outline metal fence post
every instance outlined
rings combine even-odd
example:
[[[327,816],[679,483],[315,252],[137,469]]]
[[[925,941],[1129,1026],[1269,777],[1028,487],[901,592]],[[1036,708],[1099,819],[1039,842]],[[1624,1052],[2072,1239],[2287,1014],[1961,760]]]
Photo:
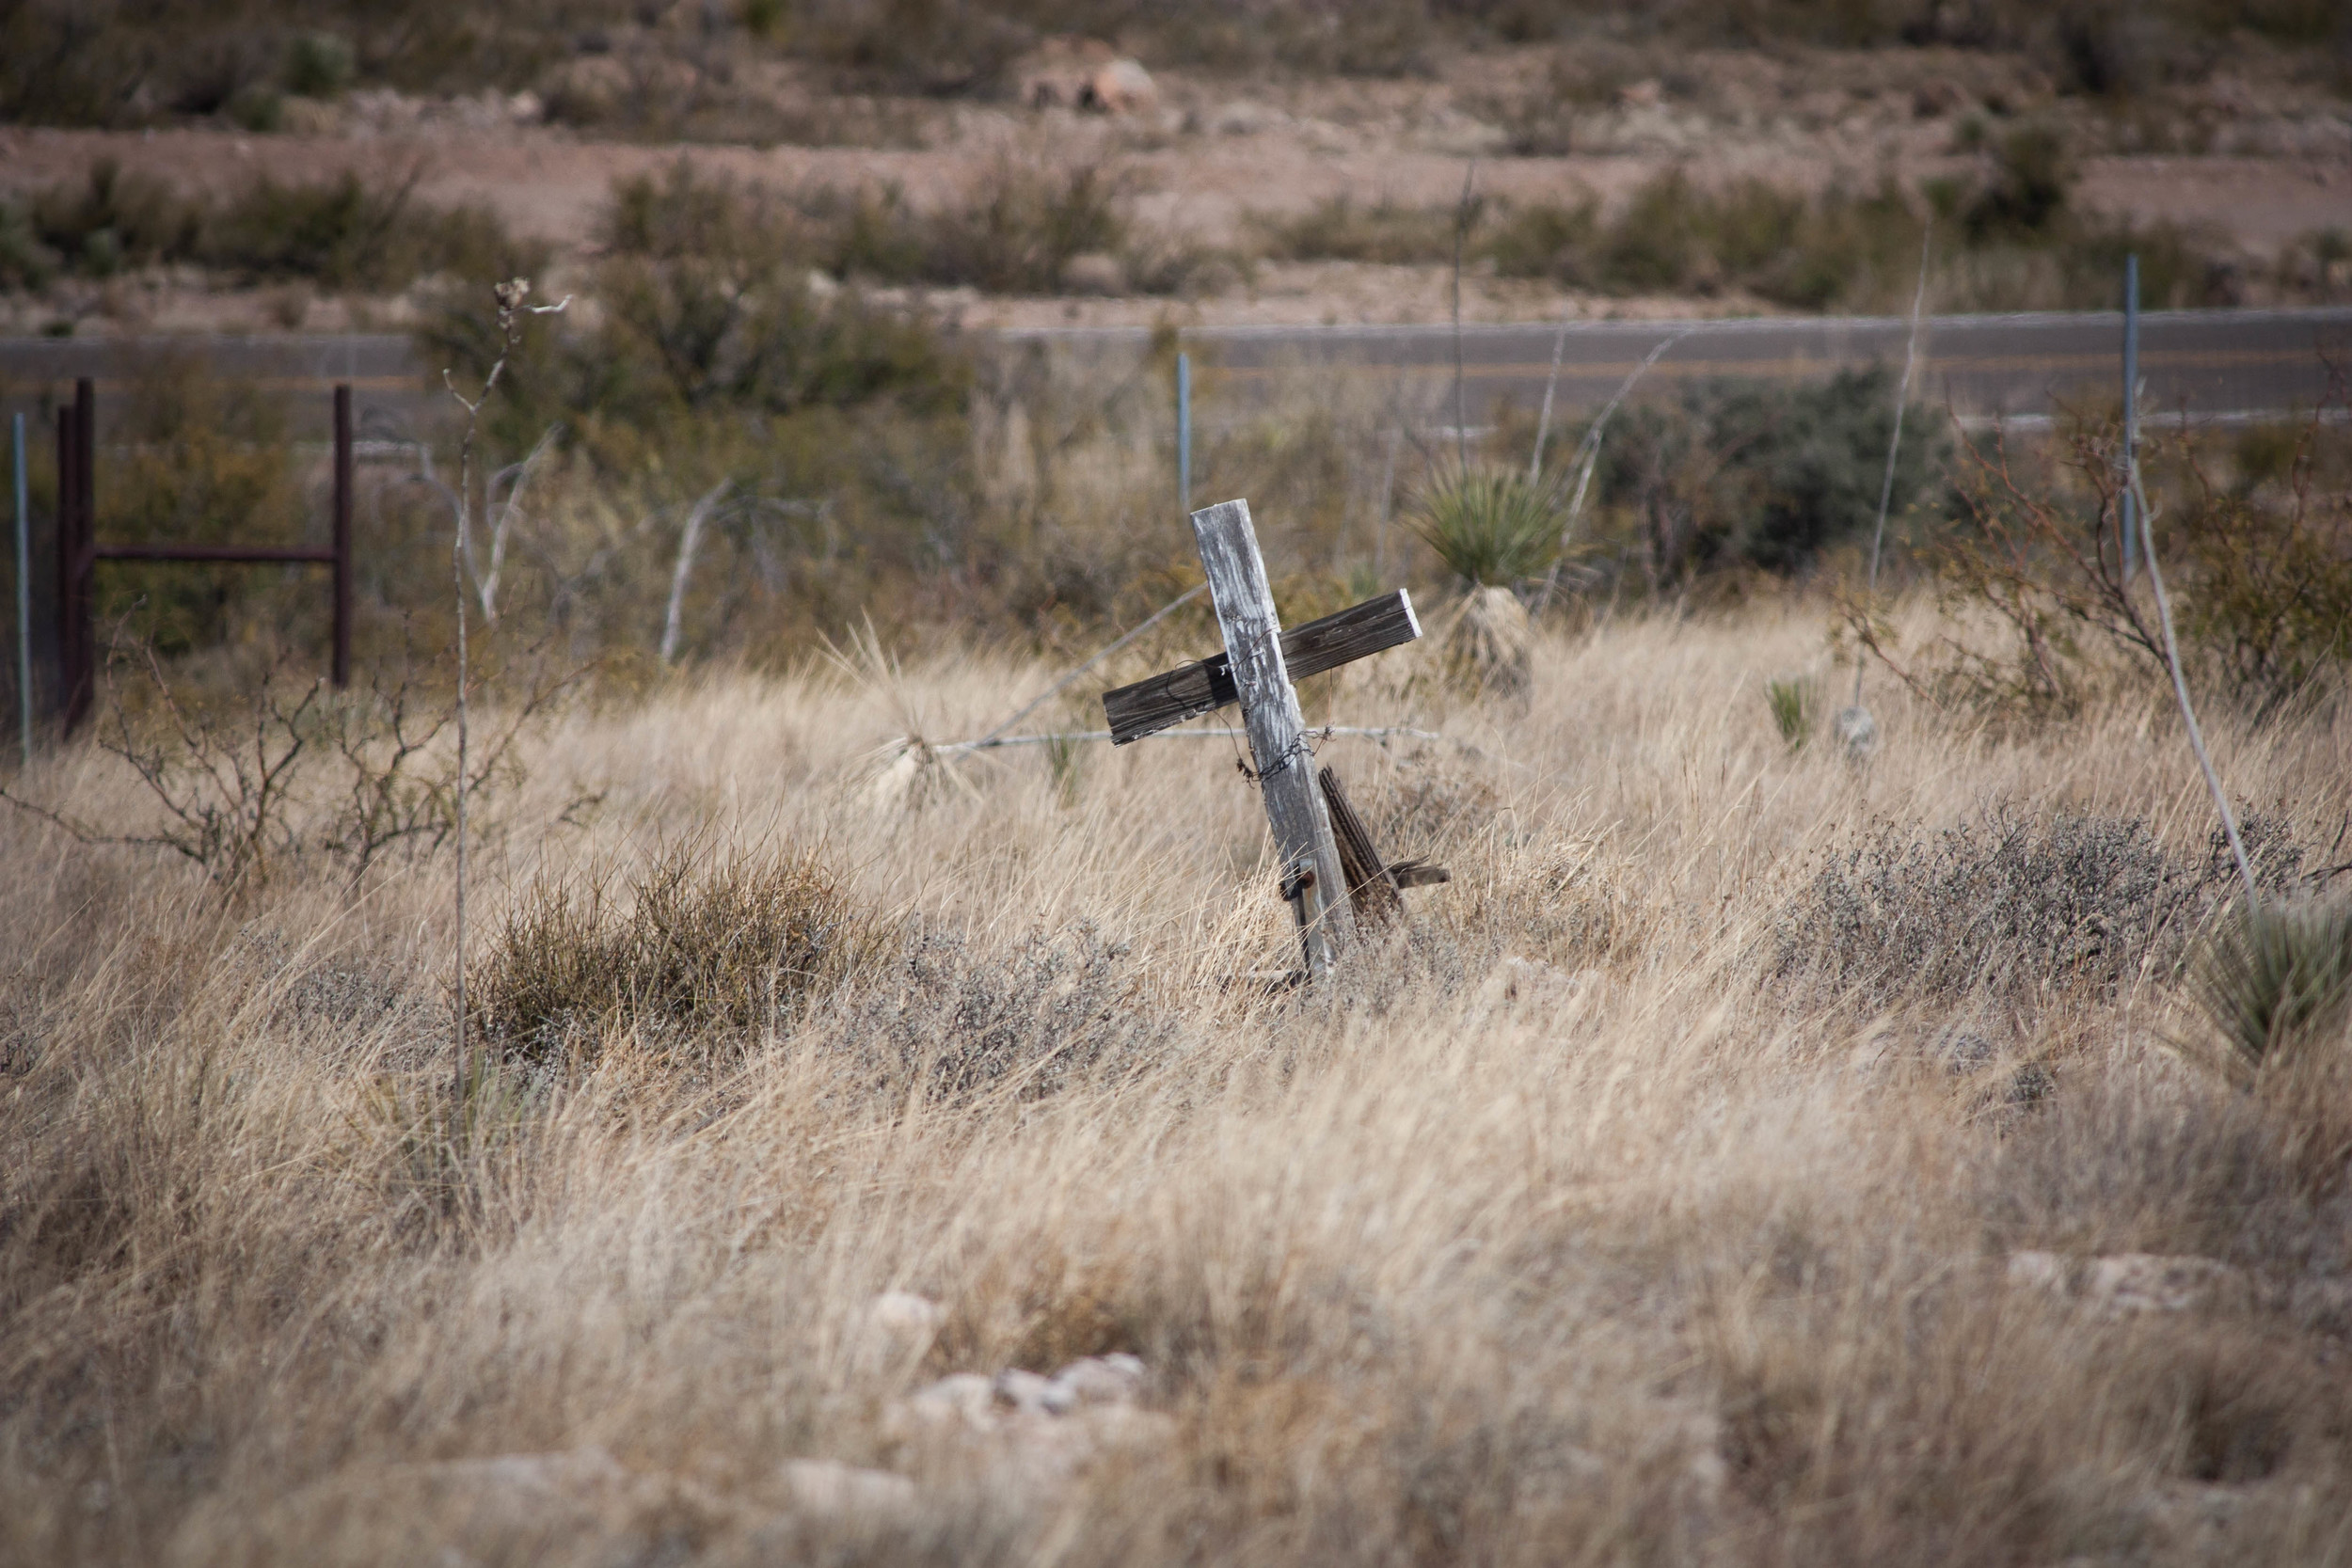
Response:
[[[353,582],[352,539],[353,479],[352,388],[347,383],[336,386],[333,396],[333,624],[332,681],[338,689],[348,686],[350,674]]]
[[[14,503],[18,674],[23,767],[31,767],[33,748],[33,709],[29,575],[30,567],[27,461],[24,415],[19,411],[12,419],[12,484]]]
[[[1188,517],[1191,512],[1191,368],[1188,353],[1179,352],[1176,365],[1177,440],[1178,481],[1180,496],[1180,511]]]
[[[95,668],[95,400],[93,381],[86,376],[77,380],[72,415],[72,457],[74,472],[71,523],[72,547],[67,561],[68,602],[60,607],[62,623],[72,630],[71,678],[65,693],[64,730],[70,736],[87,720],[94,702]]]
[[[2136,467],[2138,422],[2137,396],[2138,304],[2139,300],[2138,260],[2136,252],[2126,256],[2124,290],[2124,324],[2122,352],[2123,409],[2122,420],[2123,463],[2123,489],[2121,511],[2122,528],[2122,561],[2124,582],[2131,582],[2137,571],[2137,536],[2132,476]]]

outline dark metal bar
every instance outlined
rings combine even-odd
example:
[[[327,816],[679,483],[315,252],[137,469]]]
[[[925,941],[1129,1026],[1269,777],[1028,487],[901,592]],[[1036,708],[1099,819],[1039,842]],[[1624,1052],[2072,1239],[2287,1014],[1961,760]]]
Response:
[[[95,391],[92,378],[77,378],[75,397],[75,455],[78,472],[75,485],[77,552],[75,559],[76,598],[74,609],[77,686],[66,719],[69,735],[87,720],[94,703],[96,601],[93,550],[95,546]]]
[[[60,473],[61,597],[59,607],[64,733],[71,736],[87,719],[94,701],[95,649],[93,546],[94,530],[94,453],[95,399],[93,380],[85,376],[76,382],[74,402],[68,415],[72,434],[60,451],[66,465]]]
[[[58,710],[61,716],[71,705],[71,694],[75,687],[73,657],[77,643],[72,623],[72,608],[74,602],[73,568],[76,556],[74,526],[78,512],[72,490],[79,468],[74,454],[75,419],[72,406],[61,406],[56,410],[56,471],[55,630],[58,668]]]
[[[352,389],[348,383],[336,386],[333,397],[334,444],[332,562],[334,569],[332,680],[338,689],[348,686],[350,673],[353,586],[352,525],[354,500]]]
[[[171,544],[125,543],[98,546],[89,552],[93,561],[126,561],[236,563],[338,564],[336,551],[320,549]]]

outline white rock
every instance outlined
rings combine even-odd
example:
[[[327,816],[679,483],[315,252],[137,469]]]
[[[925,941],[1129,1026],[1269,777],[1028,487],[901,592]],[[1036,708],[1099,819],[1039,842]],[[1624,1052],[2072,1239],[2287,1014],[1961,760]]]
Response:
[[[1155,83],[1142,65],[1132,58],[1114,59],[1091,73],[1080,96],[1080,106],[1113,114],[1135,114],[1148,111],[1157,106],[1158,97]]]
[[[1062,1368],[1053,1380],[1067,1391],[1072,1406],[1131,1405],[1139,1401],[1148,1381],[1146,1368],[1139,1358],[1122,1352],[1106,1355],[1084,1357]]]
[[[2094,1258],[2080,1265],[2062,1255],[2042,1251],[2020,1251],[2008,1259],[2004,1275],[2011,1287],[2038,1290],[2080,1303],[2088,1309],[2103,1315],[2121,1316],[2146,1312],[2243,1311],[2254,1306],[2256,1291],[2253,1279],[2243,1271],[2207,1258],[2131,1253]]]
[[[2061,1295],[2069,1294],[2072,1272],[2070,1262],[2058,1254],[2029,1250],[2011,1254],[2006,1262],[2005,1279],[2013,1288],[2041,1290]]]
[[[1849,760],[1859,762],[1867,759],[1875,751],[1878,740],[1878,728],[1874,718],[1867,707],[1855,705],[1839,710],[1834,721],[1834,731]]]
[[[867,1320],[877,1327],[913,1337],[928,1336],[936,1332],[946,1319],[946,1309],[939,1304],[916,1293],[890,1290],[877,1295],[868,1307]]]
[[[2214,1310],[2241,1311],[2253,1306],[2253,1281],[2244,1272],[2213,1259],[2195,1257],[2122,1254],[2094,1259],[2085,1285],[2086,1299],[2096,1308],[2113,1314]]]
[[[1067,1386],[1035,1372],[1018,1369],[1008,1369],[997,1375],[993,1385],[994,1397],[1024,1414],[1059,1416],[1075,1407],[1075,1394]]]
[[[832,1459],[798,1459],[785,1463],[778,1477],[798,1511],[834,1520],[883,1521],[903,1518],[913,1511],[918,1499],[917,1488],[910,1479],[891,1472],[854,1466]]]
[[[914,1393],[895,1408],[904,1413],[906,1420],[892,1424],[920,1428],[967,1428],[984,1432],[995,1429],[995,1390],[992,1379],[977,1373],[960,1373],[946,1376]]]

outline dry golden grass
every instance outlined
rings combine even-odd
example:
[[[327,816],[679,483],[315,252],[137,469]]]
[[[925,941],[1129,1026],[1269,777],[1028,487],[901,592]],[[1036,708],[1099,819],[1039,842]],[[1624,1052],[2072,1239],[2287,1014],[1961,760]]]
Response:
[[[1977,732],[1873,689],[1884,740],[1867,772],[1775,732],[1766,679],[1824,665],[1820,610],[1793,604],[1698,621],[1637,620],[1539,644],[1526,699],[1454,696],[1419,649],[1311,683],[1310,717],[1434,727],[1459,743],[1326,743],[1385,848],[1451,864],[1451,886],[1410,894],[1416,929],[1321,992],[1276,993],[1248,978],[1290,960],[1261,817],[1227,742],[1168,738],[1051,767],[1039,750],[888,772],[894,742],[977,736],[1052,673],[979,653],[900,670],[875,657],[771,679],[716,673],[560,721],[486,836],[476,940],[552,879],[628,876],[688,838],[748,863],[814,852],[890,952],[758,1026],[721,1022],[690,1060],[624,1018],[576,1042],[566,1065],[501,1069],[450,1128],[447,862],[393,869],[353,896],[338,874],[289,875],[228,912],[199,875],[1,816],[0,1560],[196,1562],[1782,1562],[2338,1561],[2352,1554],[2352,1201],[2290,1152],[2280,1112],[2170,1050],[2201,1026],[2161,964],[2106,988],[2061,962],[1965,994],[1837,990],[1783,939],[1822,858],[1892,823],[1931,832],[2005,800],[2019,820],[2136,818],[2181,865],[2204,863],[2208,813],[2161,691],[2123,695],[2036,736]],[[1148,1416],[1058,1483],[989,1462],[1016,1440],[910,1437],[892,1402],[935,1378],[1117,1350],[1146,1363]],[[2233,786],[2322,847],[2352,771],[2352,722],[2333,716],[2257,731],[2212,721]],[[2074,1261],[2137,1252],[2226,1263],[2204,1306],[2131,1312],[2010,1278],[2007,1257],[2037,1248]],[[862,1512],[820,1505],[785,1465],[809,1457],[900,1471],[915,1490]],[[90,816],[140,810],[135,784],[78,752],[26,783]],[[919,1291],[946,1308],[935,1337],[878,1329],[869,1306],[882,1291]],[[602,796],[587,827],[553,823],[586,790]]]

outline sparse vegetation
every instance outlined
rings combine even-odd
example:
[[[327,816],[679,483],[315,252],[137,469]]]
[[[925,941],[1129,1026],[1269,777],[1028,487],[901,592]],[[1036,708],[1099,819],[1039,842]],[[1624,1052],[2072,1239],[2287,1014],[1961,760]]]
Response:
[[[2114,423],[2078,419],[2050,457],[1999,443],[1962,445],[1954,483],[1963,525],[1925,544],[1953,614],[1930,648],[1897,650],[1859,612],[1848,616],[1852,634],[1917,689],[1943,700],[2016,715],[2050,716],[2076,709],[2123,661],[2159,675],[2166,666],[2152,600],[2123,571]],[[2167,576],[2184,578],[2181,635],[2192,679],[2262,713],[2332,691],[2348,653],[2347,616],[2352,614],[2352,520],[2341,443],[2329,436],[2325,406],[2300,427],[2257,428],[2219,440],[2190,431],[2144,441],[2143,464],[2164,503],[2153,523]],[[1979,618],[1999,633],[1988,645]]]
[[[1412,934],[1306,996],[1263,984],[1295,951],[1252,794],[1221,753],[1099,750],[1076,774],[972,758],[925,797],[878,794],[864,761],[918,714],[946,732],[985,723],[1051,670],[969,644],[875,670],[728,671],[581,707],[530,750],[497,854],[516,921],[476,947],[473,990],[516,1053],[449,1087],[445,852],[353,896],[328,863],[289,863],[226,921],[205,877],[0,814],[0,922],[21,934],[0,983],[1,1541],[27,1560],[110,1560],[134,1538],[194,1562],[632,1552],[661,1529],[700,1561],[875,1552],[899,1561],[1024,1561],[1051,1541],[1071,1563],[1467,1553],[1531,1564],[1590,1549],[1730,1560],[2055,1560],[2085,1539],[2129,1539],[2154,1562],[2198,1561],[2206,1507],[2229,1506],[2231,1548],[2270,1562],[2328,1561],[2345,1501],[2343,1163],[2300,1098],[2243,1090],[2166,1048],[2208,1027],[2173,961],[2210,880],[2176,746],[2132,700],[2095,697],[2066,731],[1992,737],[1889,689],[1870,789],[1899,819],[1856,821],[1853,773],[1826,747],[1790,756],[1752,691],[1756,667],[1799,668],[1818,649],[1818,618],[1768,605],[1541,636],[1528,694],[1477,697],[1416,679],[1410,650],[1340,694],[1339,717],[1412,717],[1473,746],[1327,742],[1384,845],[1443,852],[1455,881],[1414,894]],[[902,1402],[935,1377],[1132,1353],[1145,1381],[1117,1449],[1080,1446],[1093,1418],[1061,1418],[1053,1469],[1013,1469],[1030,1417],[932,1445]],[[2298,845],[2341,803],[2343,719],[2215,712],[2236,787],[2295,812]],[[1885,897],[1779,960],[1781,923],[1820,909],[1789,846],[1808,843]],[[143,798],[136,775],[98,753],[68,753],[28,780],[103,816]],[[870,1467],[874,1513],[842,1513],[776,1478],[807,1460]],[[539,828],[586,782],[607,796],[585,827]],[[890,960],[853,964],[841,939],[882,915]],[[941,1304],[908,1331],[876,1303],[893,1290]]]
[[[0,285],[38,287],[61,272],[100,279],[140,267],[193,264],[239,284],[297,278],[331,291],[395,292],[430,275],[507,276],[539,259],[541,248],[516,242],[486,206],[432,209],[411,199],[414,180],[384,186],[349,173],[315,183],[283,183],[261,176],[233,197],[218,199],[184,198],[155,179],[101,159],[84,181],[55,184],[21,201],[0,198]]]

